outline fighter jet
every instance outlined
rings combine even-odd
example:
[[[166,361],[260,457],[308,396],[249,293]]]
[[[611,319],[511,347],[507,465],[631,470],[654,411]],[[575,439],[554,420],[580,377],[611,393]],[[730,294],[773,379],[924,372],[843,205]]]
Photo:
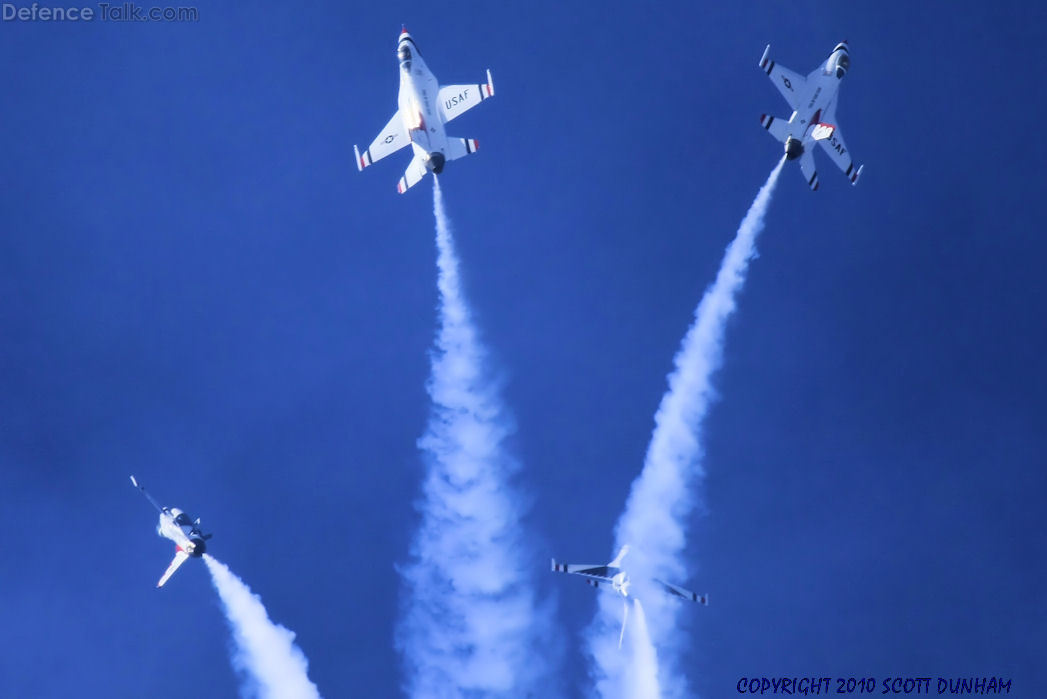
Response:
[[[397,111],[363,155],[354,144],[358,170],[362,169],[410,144],[414,155],[397,188],[401,194],[422,179],[427,172],[441,173],[446,161],[455,160],[477,151],[477,140],[449,137],[445,134],[444,125],[494,94],[493,83],[488,69],[486,84],[465,84],[440,86],[426,65],[417,46],[407,30],[403,29],[399,37],[397,52],[400,68],[400,82]]]
[[[596,565],[561,563],[554,558],[551,563],[552,571],[579,575],[585,577],[588,584],[598,588],[608,589],[621,595],[625,601],[622,625],[619,640],[619,648],[621,648],[628,614],[628,606],[631,582],[627,572],[622,567],[622,561],[630,549],[625,544],[613,560],[605,565]],[[708,605],[708,594],[700,595],[681,587],[656,579],[651,580],[667,593],[682,599]]]
[[[806,78],[769,59],[770,45],[767,46],[759,63],[794,111],[788,120],[762,114],[760,122],[778,141],[783,142],[787,159],[792,160],[799,159],[801,171],[811,190],[818,190],[819,182],[813,158],[814,144],[820,144],[829,156],[851,181],[852,185],[857,184],[863,166],[855,167],[836,122],[837,96],[840,84],[851,64],[846,40],[837,45],[824,63],[815,68]]]
[[[157,534],[174,542],[176,546],[175,557],[157,584],[157,588],[162,587],[181,565],[190,557],[201,557],[206,550],[206,541],[211,538],[212,534],[203,534],[198,527],[200,522],[199,518],[192,520],[190,516],[178,508],[161,507],[132,475],[131,481],[160,513],[157,528]]]

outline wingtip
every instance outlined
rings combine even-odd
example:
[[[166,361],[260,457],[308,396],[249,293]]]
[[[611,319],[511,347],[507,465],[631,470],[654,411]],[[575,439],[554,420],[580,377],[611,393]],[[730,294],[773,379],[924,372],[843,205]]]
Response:
[[[364,168],[363,161],[358,150],[358,146],[354,144],[354,150],[355,158],[358,169],[358,171],[362,171]]]
[[[759,62],[758,66],[762,69],[766,67],[768,59],[771,46],[770,44],[767,44]]]

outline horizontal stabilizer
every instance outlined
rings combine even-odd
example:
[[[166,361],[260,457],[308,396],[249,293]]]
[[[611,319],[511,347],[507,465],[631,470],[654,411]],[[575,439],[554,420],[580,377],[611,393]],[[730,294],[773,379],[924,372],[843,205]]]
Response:
[[[448,161],[458,159],[470,154],[475,153],[478,149],[478,141],[474,139],[452,138],[448,138],[445,157]]]
[[[408,189],[416,184],[425,176],[427,170],[422,156],[415,154],[404,175],[400,180],[398,184],[398,192],[401,194],[405,193]]]
[[[792,135],[792,122],[787,119],[771,116],[766,114],[762,114],[760,120],[761,125],[778,141],[783,143]]]
[[[800,166],[802,174],[811,190],[816,191],[819,187],[819,181],[813,157],[810,152],[804,152],[800,158]]]

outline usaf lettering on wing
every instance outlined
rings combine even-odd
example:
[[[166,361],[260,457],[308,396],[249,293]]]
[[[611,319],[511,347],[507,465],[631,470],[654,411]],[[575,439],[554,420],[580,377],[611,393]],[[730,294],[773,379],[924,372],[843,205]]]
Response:
[[[467,102],[469,90],[465,90],[457,95],[455,95],[445,101],[445,108],[449,111],[459,104]]]

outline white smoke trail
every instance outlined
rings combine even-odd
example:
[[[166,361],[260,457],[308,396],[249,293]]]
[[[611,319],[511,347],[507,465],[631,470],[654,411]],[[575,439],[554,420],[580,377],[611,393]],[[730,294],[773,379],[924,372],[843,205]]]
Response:
[[[302,651],[294,643],[295,633],[271,621],[259,597],[226,566],[206,553],[204,559],[222,603],[232,632],[234,645],[231,649],[232,664],[242,678],[241,696],[263,699],[320,699],[318,689],[307,677],[308,662]]]
[[[633,598],[634,621],[630,631],[631,635],[630,648],[633,661],[626,671],[626,677],[624,685],[629,690],[624,694],[632,699],[657,699],[660,695],[657,673],[658,667],[657,653],[650,637],[643,606],[637,598]]]
[[[633,581],[634,591],[644,600],[650,625],[650,647],[634,644],[628,653],[620,652],[608,638],[620,624],[621,607],[609,595],[599,597],[599,609],[588,631],[588,652],[592,660],[591,672],[598,694],[604,697],[630,697],[628,679],[638,666],[649,662],[658,648],[657,684],[665,695],[673,697],[686,695],[686,680],[675,670],[684,641],[676,622],[681,603],[656,589],[644,590],[645,583],[654,578],[685,583],[688,571],[682,557],[685,547],[688,521],[695,505],[691,487],[704,473],[700,463],[704,451],[698,437],[701,423],[715,394],[710,380],[722,361],[725,322],[735,308],[735,296],[744,283],[749,261],[755,254],[755,239],[763,227],[764,217],[785,159],[781,159],[763,185],[729,245],[714,283],[706,290],[675,359],[675,367],[655,418],[655,425],[642,472],[634,482],[624,510],[617,524],[615,550],[628,543],[632,546],[626,566]]]
[[[620,679],[621,683],[617,695],[631,699],[656,699],[660,697],[658,674],[658,656],[651,641],[643,606],[638,598],[633,596],[626,604],[631,605],[632,609],[628,614],[628,624],[625,631],[626,643],[621,650],[614,648],[618,653],[628,653],[632,661],[623,666]],[[621,597],[615,595],[614,602],[621,602]],[[619,609],[624,612],[620,604]]]
[[[547,670],[548,609],[536,608],[532,584],[533,569],[520,538],[522,507],[509,482],[517,466],[501,444],[513,428],[493,382],[485,371],[485,355],[463,295],[452,235],[438,182],[434,182],[440,328],[431,360],[431,376],[428,389],[433,405],[426,433],[419,443],[428,466],[419,507],[422,519],[411,549],[411,561],[401,570],[406,596],[396,639],[406,668],[405,690],[413,697],[503,696],[520,698],[537,689]],[[538,695],[549,696],[544,687]]]

